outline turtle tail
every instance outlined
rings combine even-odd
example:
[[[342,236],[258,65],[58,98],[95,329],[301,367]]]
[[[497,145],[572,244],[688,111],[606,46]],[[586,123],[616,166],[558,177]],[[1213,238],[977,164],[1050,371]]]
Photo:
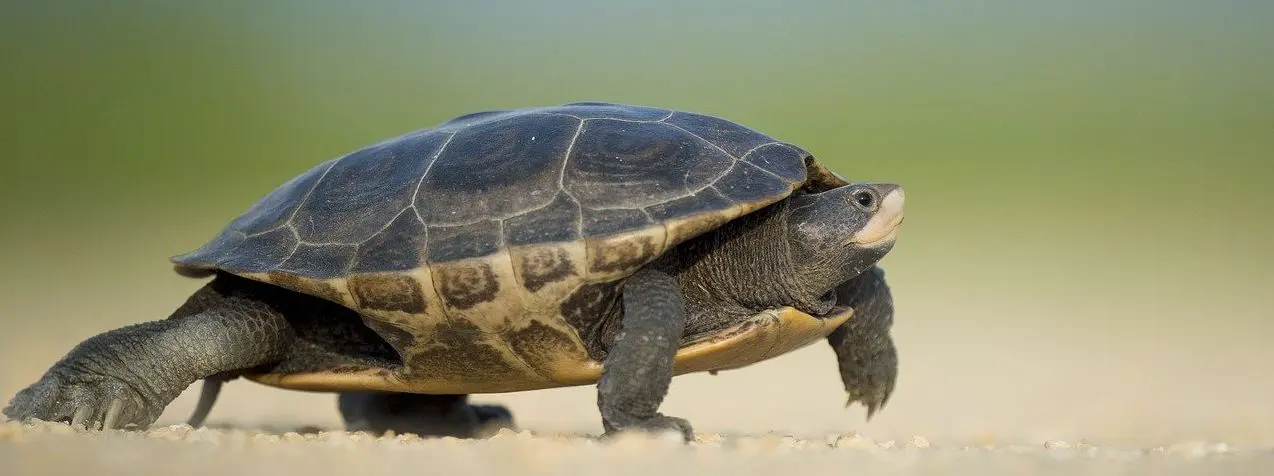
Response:
[[[226,380],[215,378],[208,378],[203,380],[201,392],[195,408],[188,420],[188,425],[195,428],[201,427],[214,406],[222,388]]]

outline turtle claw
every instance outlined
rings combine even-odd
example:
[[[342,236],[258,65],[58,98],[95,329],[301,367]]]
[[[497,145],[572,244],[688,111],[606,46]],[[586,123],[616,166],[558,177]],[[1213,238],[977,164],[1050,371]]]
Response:
[[[879,401],[876,401],[865,404],[866,410],[865,420],[870,421],[875,415],[883,406],[883,402]]]
[[[18,393],[2,413],[11,420],[23,422],[33,420],[66,423],[75,428],[91,431],[118,429],[133,427],[145,428],[159,418],[162,408],[156,409],[126,384],[114,378],[100,375],[75,373],[55,369],[39,381]]]
[[[116,428],[119,423],[124,404],[123,400],[117,398],[111,401],[103,420],[103,429],[109,429]]]
[[[70,423],[71,426],[77,428],[86,428],[86,420],[90,417],[92,410],[89,406],[80,406],[75,412]]]
[[[675,434],[687,443],[695,440],[693,428],[687,420],[681,418],[668,416],[657,413],[654,417],[629,422],[622,426],[609,426],[604,434],[604,438],[613,438],[625,434],[631,434],[635,433],[653,435],[669,433]]]
[[[845,405],[846,409],[856,402],[861,403],[866,409],[865,421],[870,421],[873,417],[887,405],[890,397],[890,392],[881,390],[870,391],[862,392],[864,391],[851,390]]]

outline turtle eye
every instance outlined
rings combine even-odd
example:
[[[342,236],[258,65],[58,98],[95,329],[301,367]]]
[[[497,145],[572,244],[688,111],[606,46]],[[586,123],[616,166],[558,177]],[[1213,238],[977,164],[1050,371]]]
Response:
[[[868,190],[861,190],[853,193],[853,201],[859,206],[864,209],[871,209],[876,201],[874,194]]]

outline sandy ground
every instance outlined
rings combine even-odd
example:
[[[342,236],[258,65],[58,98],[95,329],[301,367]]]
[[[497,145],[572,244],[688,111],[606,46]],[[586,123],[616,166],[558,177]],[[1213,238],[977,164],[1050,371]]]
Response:
[[[915,364],[890,407],[870,423],[863,421],[861,407],[844,408],[829,349],[813,346],[773,361],[716,376],[694,375],[677,378],[664,411],[689,418],[696,424],[698,441],[688,446],[666,439],[637,437],[603,442],[593,437],[600,431],[591,388],[583,387],[516,394],[478,396],[478,401],[510,405],[520,428],[484,440],[422,439],[409,435],[379,437],[342,432],[331,395],[281,391],[239,380],[227,386],[207,428],[195,430],[181,424],[195,402],[196,387],[172,404],[157,427],[148,432],[79,433],[64,425],[0,423],[0,457],[7,474],[209,474],[302,472],[306,474],[349,474],[355,471],[427,471],[433,474],[593,474],[602,467],[610,474],[780,474],[1043,474],[1270,474],[1274,467],[1274,433],[1271,429],[1266,387],[1225,388],[1228,374],[1195,373],[1191,380],[1215,391],[1212,405],[1197,395],[1178,398],[1157,388],[1172,377],[1154,373],[1162,365],[1146,366],[1132,379],[1126,364],[1113,364],[1093,373],[1083,361],[1057,359],[1050,374],[1026,372],[1032,361],[988,360],[987,371],[965,376],[963,383],[941,368]],[[42,370],[43,362],[63,349],[39,344],[31,349],[42,358],[18,364],[22,371],[4,373],[5,399]],[[1090,398],[1069,397],[1058,388],[1090,381],[1107,387]],[[1198,358],[1177,360],[1176,365],[1201,365]],[[1058,371],[1059,362],[1071,362],[1070,373]]]
[[[283,432],[277,431],[192,429],[182,424],[144,432],[83,436],[62,425],[9,425],[0,426],[0,455],[17,474],[187,474],[194,475],[306,473],[333,474],[400,472],[411,467],[430,474],[589,474],[599,470],[611,475],[680,474],[986,474],[990,472],[1008,474],[1267,474],[1274,465],[1274,453],[1268,448],[1240,448],[1222,443],[1196,443],[1146,448],[1105,447],[1052,440],[1038,445],[935,445],[920,436],[901,441],[878,441],[858,435],[830,435],[816,440],[777,435],[743,436],[701,434],[696,442],[685,446],[677,438],[631,437],[602,442],[584,436],[547,436],[506,430],[486,440],[464,441],[450,438],[423,440],[409,435],[380,437],[342,432]]]
[[[521,431],[479,441],[393,437],[379,439],[341,432],[333,395],[283,391],[239,380],[228,385],[208,422],[214,429],[181,428],[199,393],[194,386],[172,404],[151,432],[78,434],[64,426],[0,423],[0,474],[208,474],[259,473],[348,474],[360,470],[457,474],[625,474],[1033,474],[1274,474],[1274,359],[1265,294],[1243,294],[1219,279],[1206,294],[1178,293],[1166,299],[1161,291],[1123,287],[1120,295],[1095,295],[1077,302],[1066,289],[1046,291],[1043,285],[1015,289],[1011,274],[997,281],[962,282],[933,265],[924,279],[904,270],[891,275],[900,308],[895,332],[902,358],[899,388],[888,406],[870,423],[861,407],[846,408],[831,349],[819,344],[738,371],[677,377],[661,411],[691,420],[700,439],[690,447],[659,440],[634,439],[603,443],[591,438],[601,432],[593,387],[475,396],[475,401],[509,405]],[[7,325],[0,337],[0,399],[7,401],[80,340],[109,328],[165,315],[201,283],[172,277],[162,262],[140,267],[153,250],[140,249],[113,256],[100,266],[120,265],[113,280],[27,263],[22,285],[0,290],[0,314]]]

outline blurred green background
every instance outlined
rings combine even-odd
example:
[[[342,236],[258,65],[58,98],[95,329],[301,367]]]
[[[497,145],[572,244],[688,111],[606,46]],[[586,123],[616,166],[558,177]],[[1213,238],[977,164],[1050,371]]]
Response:
[[[1274,206],[1267,184],[1274,172],[1274,3],[1258,1],[983,1],[933,2],[807,1],[597,2],[550,0],[535,2],[89,2],[7,2],[0,10],[0,220],[5,367],[0,386],[6,400],[76,342],[105,328],[164,316],[200,283],[173,276],[165,258],[195,248],[267,191],[314,164],[370,143],[472,111],[600,100],[669,107],[723,116],[803,146],[851,179],[901,182],[908,190],[909,215],[901,241],[885,262],[896,293],[904,374],[892,406],[864,431],[932,431],[963,435],[1031,427],[1047,433],[1126,437],[1120,428],[1274,435],[1272,321]],[[844,412],[829,351],[815,347],[797,357],[711,380],[693,377],[668,405],[712,428],[833,430],[861,424],[858,411]],[[816,367],[792,384],[812,389],[794,412],[782,387],[755,383],[808,363]],[[596,427],[587,391],[553,394],[583,402],[572,417],[587,431]],[[523,420],[551,427],[558,417],[531,412]],[[702,403],[708,397],[735,401],[736,408]],[[1126,415],[1123,427],[1108,426],[1115,414]],[[711,390],[724,380],[733,393]]]

